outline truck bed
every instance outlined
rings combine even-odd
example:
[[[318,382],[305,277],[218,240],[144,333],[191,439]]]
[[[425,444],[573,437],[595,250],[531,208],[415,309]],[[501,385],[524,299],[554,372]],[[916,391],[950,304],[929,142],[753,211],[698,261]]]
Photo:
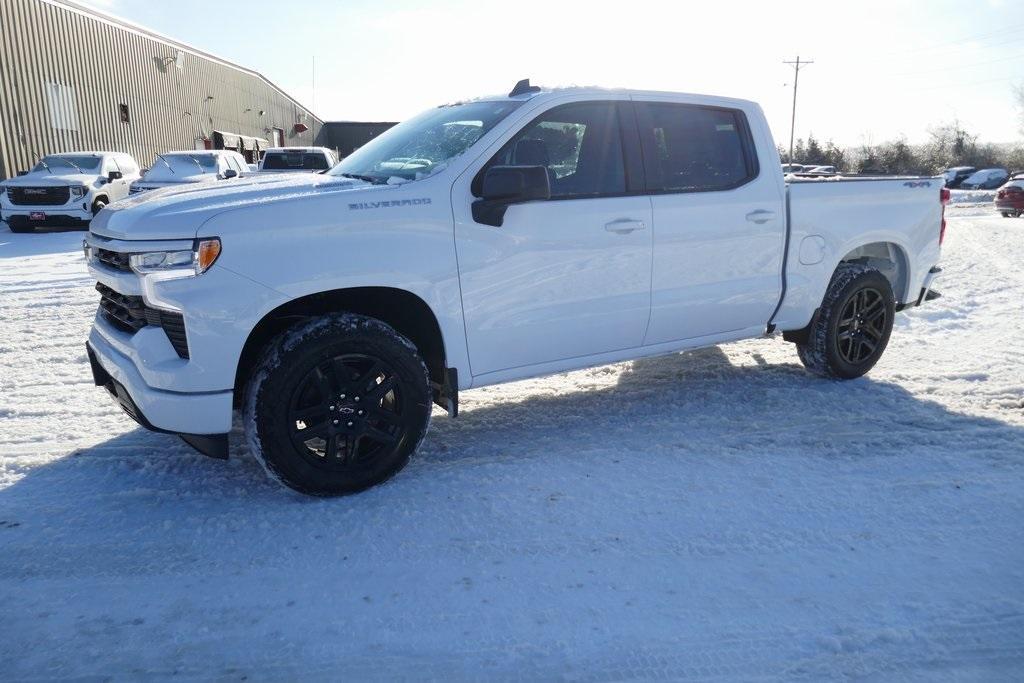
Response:
[[[938,263],[941,225],[943,221],[940,191],[944,185],[941,177],[855,177],[799,178],[787,177],[786,190],[787,241],[781,304],[773,319],[775,326],[781,330],[798,329],[806,326],[823,297],[831,277],[840,261],[862,258],[874,261],[882,268],[888,270],[898,305],[914,302],[930,270]]]

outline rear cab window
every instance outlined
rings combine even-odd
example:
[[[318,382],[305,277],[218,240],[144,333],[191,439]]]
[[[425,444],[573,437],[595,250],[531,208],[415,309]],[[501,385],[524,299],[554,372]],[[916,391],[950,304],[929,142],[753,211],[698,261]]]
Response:
[[[755,147],[745,114],[741,110],[677,103],[640,101],[635,103],[644,156],[648,191],[658,193],[704,192],[728,190],[744,185],[757,177],[759,170]]]
[[[270,170],[326,170],[331,166],[326,155],[321,152],[303,151],[287,152],[268,152],[264,159],[263,168]]]

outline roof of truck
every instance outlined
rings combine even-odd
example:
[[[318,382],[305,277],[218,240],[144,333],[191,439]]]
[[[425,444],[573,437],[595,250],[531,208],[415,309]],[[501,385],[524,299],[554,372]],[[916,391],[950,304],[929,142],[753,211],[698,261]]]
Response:
[[[481,97],[477,99],[481,101],[497,101],[509,99],[523,101],[535,99],[548,99],[566,95],[592,95],[599,98],[612,96],[621,97],[655,98],[662,97],[675,97],[685,99],[699,99],[702,104],[710,103],[728,107],[753,106],[760,106],[754,101],[737,98],[696,93],[663,91],[585,86],[544,87],[530,86],[529,90],[514,95],[515,90],[507,94]]]

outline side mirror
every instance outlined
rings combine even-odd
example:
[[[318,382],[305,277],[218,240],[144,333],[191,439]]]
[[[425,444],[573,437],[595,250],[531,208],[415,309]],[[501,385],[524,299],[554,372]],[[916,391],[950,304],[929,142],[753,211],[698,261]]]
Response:
[[[239,175],[237,171],[233,169],[227,169],[223,174],[223,179],[228,179],[235,178]]]
[[[17,172],[17,176],[24,176],[28,174],[28,171],[26,170],[20,170]]]
[[[550,199],[551,195],[549,172],[545,166],[494,166],[486,170],[481,187],[481,198],[472,204],[472,211],[475,222],[500,227],[503,223],[505,213],[509,205],[531,201]]]
[[[108,174],[107,181],[110,182],[123,178],[122,172],[118,171],[110,171]]]

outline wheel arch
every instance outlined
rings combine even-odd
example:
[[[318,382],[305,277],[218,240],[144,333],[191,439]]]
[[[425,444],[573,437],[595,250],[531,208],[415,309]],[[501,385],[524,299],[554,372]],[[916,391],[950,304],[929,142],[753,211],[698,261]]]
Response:
[[[898,302],[906,301],[910,284],[910,272],[909,259],[905,250],[900,244],[890,241],[876,241],[867,243],[848,249],[833,270],[833,275],[843,263],[850,263],[861,262],[878,269],[888,280]]]
[[[443,333],[437,317],[428,304],[418,295],[403,289],[388,287],[353,287],[325,291],[298,297],[280,305],[263,316],[250,332],[240,354],[235,376],[235,396],[238,401],[262,351],[273,338],[299,321],[331,313],[347,312],[372,317],[388,324],[414,344],[426,363],[432,384],[445,388],[449,379]]]

